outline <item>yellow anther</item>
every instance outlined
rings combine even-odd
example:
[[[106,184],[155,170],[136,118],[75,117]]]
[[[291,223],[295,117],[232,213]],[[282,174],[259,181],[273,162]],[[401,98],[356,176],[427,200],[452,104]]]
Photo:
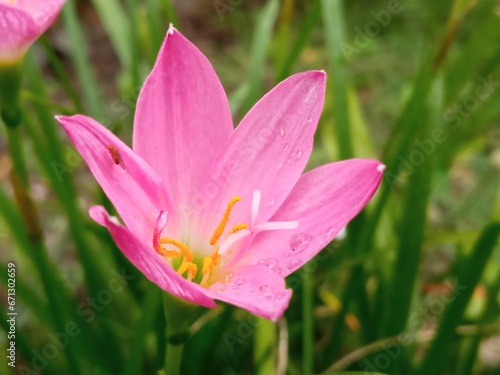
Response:
[[[192,263],[193,262],[184,261],[179,268],[177,272],[182,276],[187,270],[187,274],[188,272],[187,280],[190,281],[195,277],[197,272],[197,268],[196,264]]]
[[[230,230],[229,235],[235,233],[244,229],[248,229],[249,225],[247,224],[237,224]]]
[[[181,242],[173,239],[167,238],[163,238],[159,240],[160,244],[170,244],[175,246],[181,251],[184,256],[184,261],[187,262],[192,262],[193,258],[193,255],[190,249],[185,245]]]
[[[213,272],[214,265],[214,261],[213,258],[209,257],[207,257],[203,259],[203,261],[202,274],[204,275],[209,274]]]
[[[159,248],[155,248],[156,252],[162,256],[170,258],[180,258],[182,254],[182,253],[176,250],[165,250],[164,248],[160,247]]]
[[[223,217],[221,221],[215,230],[209,242],[212,246],[216,243],[223,233],[226,225],[229,220],[230,215],[233,208],[235,204],[241,200],[241,197],[237,196],[235,196],[229,202]]]

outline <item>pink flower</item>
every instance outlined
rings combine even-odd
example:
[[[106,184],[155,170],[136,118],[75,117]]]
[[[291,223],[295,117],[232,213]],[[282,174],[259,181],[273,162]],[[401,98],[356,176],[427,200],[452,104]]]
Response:
[[[11,62],[19,60],[34,41],[52,24],[62,8],[64,4],[64,0],[0,0],[0,63]]]
[[[169,293],[207,307],[216,307],[214,300],[225,301],[267,318],[278,319],[289,304],[291,290],[286,288],[284,278],[304,264],[329,243],[366,204],[379,186],[384,166],[376,160],[356,159],[325,165],[302,175],[313,146],[313,138],[323,105],[326,75],[321,71],[311,71],[294,75],[282,82],[262,98],[234,130],[226,96],[213,68],[203,54],[172,27],[168,33],[155,65],[140,93],[135,119],[132,150],[103,126],[86,116],[57,117],[124,222],[124,227],[101,206],[93,206],[90,210],[91,218],[107,228],[124,255],[148,278]]]

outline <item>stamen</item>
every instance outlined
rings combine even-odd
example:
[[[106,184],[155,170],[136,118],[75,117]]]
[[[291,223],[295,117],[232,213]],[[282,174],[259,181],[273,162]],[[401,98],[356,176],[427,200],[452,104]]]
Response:
[[[229,217],[232,210],[235,204],[241,200],[241,197],[237,196],[235,196],[229,202],[223,217],[221,221],[215,230],[209,242],[211,244],[209,245],[214,245],[219,239],[223,233],[226,225],[229,220]]]
[[[187,270],[188,274],[187,280],[190,281],[195,277],[197,272],[197,265],[189,261],[184,261],[179,268],[177,272],[182,276]]]
[[[159,240],[160,244],[170,244],[175,246],[181,251],[184,256],[184,262],[192,262],[193,258],[193,255],[190,249],[185,245],[181,242],[174,239],[167,238],[163,238]]]
[[[165,249],[161,247],[156,251],[162,256],[172,258],[180,258],[182,254],[182,253],[175,250],[165,250]]]
[[[218,252],[217,249],[212,255],[203,259],[202,267],[202,271],[203,277],[200,283],[200,285],[205,286],[207,285],[210,275],[213,271],[215,266],[219,265],[221,257]]]
[[[249,228],[248,224],[237,224],[231,229],[228,235],[230,235],[244,229],[248,229]]]
[[[298,221],[281,221],[279,222],[267,222],[259,224],[255,227],[255,230],[259,232],[263,231],[278,230],[285,230],[294,229],[298,228],[299,224]]]
[[[156,252],[163,256],[162,251],[166,251],[161,247],[160,240],[161,234],[165,227],[168,221],[168,211],[160,211],[160,213],[158,217],[156,222],[155,227],[153,234],[153,246]]]
[[[218,254],[222,255],[223,254],[235,243],[238,241],[251,234],[251,231],[247,229],[243,229],[239,231],[230,235],[223,241],[218,250]]]
[[[252,229],[255,226],[257,218],[259,211],[261,199],[261,194],[259,190],[254,190],[253,195],[251,210],[251,225]]]

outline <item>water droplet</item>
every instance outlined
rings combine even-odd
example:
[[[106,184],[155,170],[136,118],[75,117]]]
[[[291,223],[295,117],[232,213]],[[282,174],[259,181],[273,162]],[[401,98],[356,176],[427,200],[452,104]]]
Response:
[[[233,273],[231,272],[227,274],[226,275],[224,280],[225,284],[229,284],[230,283],[233,276]]]
[[[282,269],[279,264],[280,264],[278,260],[274,258],[269,258],[267,259],[260,259],[257,264],[260,265],[264,266],[268,268],[277,273],[281,273]]]
[[[274,301],[279,301],[283,299],[285,295],[285,293],[281,292],[277,292],[274,296]]]
[[[271,299],[274,295],[273,291],[267,285],[263,284],[264,285],[260,285],[258,289],[261,294],[267,299]]]
[[[289,144],[288,143],[284,145],[283,151],[286,152],[289,150]]]
[[[274,205],[276,197],[274,194],[269,200],[268,203],[269,207],[270,206]]]
[[[312,238],[311,236],[305,233],[298,233],[293,235],[290,239],[289,243],[291,251],[295,253],[299,253],[305,250],[309,244],[311,242]]]
[[[310,114],[307,118],[307,121],[310,122],[313,120],[312,114],[311,116]]]
[[[290,165],[292,161],[293,160],[289,159],[287,161],[287,165]]]
[[[224,284],[220,284],[219,282],[215,288],[216,292],[221,293],[222,293],[226,290],[226,286]]]
[[[291,270],[297,268],[301,263],[300,259],[296,258],[291,258],[287,263],[287,268]]]
[[[232,284],[231,286],[233,290],[236,290],[244,286],[245,282],[241,279],[236,279]]]
[[[356,204],[355,202],[353,206],[356,210],[359,206],[359,202],[356,202]]]
[[[295,156],[296,154],[296,160],[298,160],[302,157],[303,153],[303,151],[301,150],[297,150]]]

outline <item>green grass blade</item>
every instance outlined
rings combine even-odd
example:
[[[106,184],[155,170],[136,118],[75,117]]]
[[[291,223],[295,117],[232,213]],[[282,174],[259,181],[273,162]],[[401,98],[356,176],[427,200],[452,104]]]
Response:
[[[403,217],[399,232],[398,258],[394,266],[392,286],[385,309],[386,313],[382,322],[381,337],[390,337],[402,332],[405,328],[409,312],[419,265],[419,261],[423,243],[428,201],[431,189],[431,179],[433,172],[433,152],[426,156],[422,151],[418,150],[424,159],[422,164],[415,168],[408,181]],[[431,132],[430,126],[438,126],[440,113],[442,113],[443,89],[442,79],[437,78],[429,99],[431,108],[426,111],[420,113],[421,124],[418,130],[417,139],[428,139]]]
[[[122,5],[118,0],[91,0],[92,3],[103,25],[122,67],[126,71],[130,71],[132,64],[132,57],[129,46],[130,22]]]
[[[64,27],[69,39],[71,56],[77,73],[89,115],[97,119],[102,119],[104,115],[102,104],[101,94],[96,81],[92,67],[89,62],[88,52],[86,46],[86,42],[82,28],[79,21],[74,0],[68,0],[65,5],[62,12]]]
[[[278,82],[283,80],[291,74],[294,65],[303,49],[307,44],[314,29],[319,21],[321,14],[321,9],[319,1],[314,3],[313,8],[308,12],[299,28],[295,39],[278,72],[277,77]]]
[[[462,261],[456,284],[455,299],[449,304],[444,312],[436,335],[417,371],[415,375],[435,375],[442,374],[447,363],[448,351],[457,327],[462,319],[466,308],[471,298],[475,288],[480,279],[487,262],[497,242],[500,235],[500,224],[496,223],[492,223],[484,229],[480,237],[474,246],[471,255]]]
[[[262,10],[259,19],[253,39],[251,51],[251,57],[249,79],[249,91],[245,103],[244,109],[247,110],[252,107],[262,94],[263,73],[269,46],[270,45],[273,33],[273,28],[277,18],[279,10],[279,0],[270,0]]]
[[[348,74],[347,63],[343,53],[342,48],[345,42],[345,28],[343,4],[342,0],[321,0],[323,20],[325,31],[325,38],[331,74],[329,78],[332,86],[334,113],[333,115],[335,128],[337,132],[337,140],[339,148],[339,159],[347,159],[353,157],[353,153],[350,124],[347,92],[348,84]]]

